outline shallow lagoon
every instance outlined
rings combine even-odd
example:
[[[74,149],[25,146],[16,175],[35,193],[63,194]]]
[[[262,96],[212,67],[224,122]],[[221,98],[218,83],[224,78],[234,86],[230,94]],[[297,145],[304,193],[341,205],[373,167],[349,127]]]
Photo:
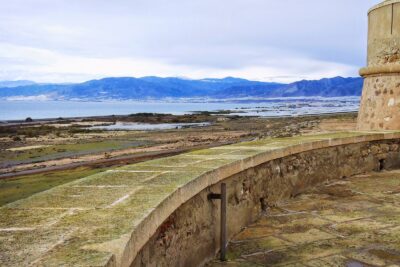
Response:
[[[194,111],[210,111],[229,110],[231,115],[273,117],[290,116],[357,111],[359,106],[359,97],[337,97],[333,98],[311,97],[302,97],[300,98],[288,98],[241,100],[209,100],[187,102],[182,100],[170,101],[111,101],[95,102],[73,101],[10,101],[0,100],[0,120],[22,120],[28,117],[35,119],[66,117],[79,117],[96,116],[119,115],[125,115],[137,113],[159,113],[179,115],[192,113]]]
[[[99,126],[94,126],[87,129],[94,130],[108,130],[112,131],[119,130],[125,130],[148,131],[159,130],[178,129],[190,127],[204,127],[209,125],[211,124],[207,122],[201,123],[161,123],[157,124],[141,123],[119,122],[117,122],[114,124]]]

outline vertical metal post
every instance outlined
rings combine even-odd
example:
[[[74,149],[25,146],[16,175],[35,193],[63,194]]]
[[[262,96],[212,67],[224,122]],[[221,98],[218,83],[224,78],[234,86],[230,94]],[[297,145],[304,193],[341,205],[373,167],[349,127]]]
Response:
[[[221,245],[220,260],[222,261],[226,261],[226,255],[227,235],[227,207],[226,184],[222,182],[221,187],[221,220],[220,247]]]
[[[217,199],[221,200],[221,205],[220,224],[220,260],[222,261],[226,261],[226,257],[227,237],[227,200],[226,185],[225,183],[221,183],[221,193],[219,194],[211,193],[207,196],[209,200],[213,200]]]

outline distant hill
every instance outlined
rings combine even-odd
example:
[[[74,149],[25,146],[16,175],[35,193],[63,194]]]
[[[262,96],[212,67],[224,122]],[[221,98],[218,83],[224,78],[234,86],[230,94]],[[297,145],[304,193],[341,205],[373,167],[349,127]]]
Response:
[[[358,96],[361,94],[363,78],[344,78],[340,77],[330,78],[314,81],[301,81],[289,84],[272,83],[255,81],[229,77],[222,79],[208,79],[194,80],[179,78],[142,77],[144,78],[121,77],[119,78],[106,78],[98,80],[93,80],[82,83],[74,84],[37,84],[32,82],[26,81],[6,82],[0,82],[0,98],[45,96],[50,99],[79,99],[94,100],[117,99],[151,99],[205,97],[212,98],[277,97],[318,96],[328,97],[343,96]]]
[[[327,78],[316,81],[309,81],[305,80],[286,85],[273,93],[277,96],[285,97],[304,96],[322,96],[326,97],[345,96],[360,96],[362,91],[363,82],[363,78],[350,78],[337,77],[328,79]]]
[[[33,85],[36,83],[31,81],[25,80],[18,80],[16,81],[0,81],[0,88],[10,88],[22,86]]]

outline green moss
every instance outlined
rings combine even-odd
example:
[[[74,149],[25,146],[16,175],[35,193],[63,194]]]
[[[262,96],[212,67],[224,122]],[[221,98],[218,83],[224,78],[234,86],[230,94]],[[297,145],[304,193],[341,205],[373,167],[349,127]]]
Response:
[[[240,242],[231,244],[228,250],[228,258],[232,260],[236,259],[243,255],[248,255],[265,251],[274,250],[284,247],[289,243],[279,238],[272,237],[267,237],[261,238],[251,241]]]
[[[23,206],[25,208],[61,208],[65,209],[72,208],[99,208],[109,206],[120,198],[129,193],[133,189],[124,187],[92,187],[88,188],[84,187],[80,187],[60,186],[61,187],[56,187],[42,194],[36,194],[26,199],[9,204],[10,207],[19,207]]]
[[[2,207],[4,208],[0,208],[0,228],[14,228],[12,227],[21,228],[33,228],[44,225],[50,221],[58,218],[65,214],[66,210],[52,210],[40,209],[36,210],[26,209],[17,209]]]
[[[59,241],[61,236],[65,233],[65,230],[50,228],[46,229],[38,229],[30,231],[15,231],[11,232],[5,231],[0,231],[0,248],[1,254],[0,260],[2,266],[27,266],[31,265],[33,261],[42,256],[43,252],[51,248]],[[55,264],[54,266],[59,266],[59,264]]]
[[[114,170],[119,171],[135,171],[140,172],[140,171],[153,173],[169,171],[178,171],[182,168],[179,168],[171,166],[152,166],[144,165],[141,163],[137,163],[137,164],[122,166],[124,167],[119,167],[114,169]]]
[[[163,173],[153,179],[145,181],[143,185],[150,186],[162,186],[176,188],[176,189],[191,181],[195,178],[205,172],[202,170],[197,170],[192,171],[188,170],[188,171],[174,173],[174,172],[167,173]]]
[[[339,137],[355,136],[355,132],[325,135],[307,136],[288,139],[269,139],[202,151],[130,165],[107,172],[99,173],[95,170],[82,169],[72,172],[58,173],[44,180],[43,175],[0,181],[12,189],[12,182],[21,184],[27,179],[38,192],[45,190],[45,181],[57,184],[68,183],[5,206],[1,209],[0,227],[39,227],[31,231],[21,230],[14,233],[0,233],[0,247],[10,259],[4,262],[22,266],[37,254],[38,248],[54,248],[41,257],[40,265],[101,265],[109,259],[110,254],[99,252],[103,249],[110,249],[110,243],[121,250],[126,243],[125,237],[129,237],[138,225],[176,191],[206,172],[247,157],[269,150],[290,145]],[[398,245],[399,230],[393,230],[394,225],[398,224],[398,214],[388,214],[386,209],[369,200],[370,196],[366,194],[346,197],[343,202],[321,193],[307,195],[285,205],[286,213],[268,217],[252,226],[230,245],[228,255],[233,266],[272,265],[287,264],[293,266],[341,253],[347,249],[360,248],[372,240],[379,243],[378,234],[383,241],[393,247]],[[369,185],[349,182],[345,185],[355,187],[365,193],[377,188],[384,192],[397,185],[395,177],[389,178],[374,188],[374,179],[363,180]],[[346,216],[341,213],[347,213],[360,220],[343,223],[336,223],[332,216]],[[382,215],[382,220],[374,219],[362,219],[357,216],[369,216],[365,210]],[[23,259],[13,259],[13,250],[18,249],[24,255]],[[26,188],[24,192],[28,195],[33,193]],[[376,254],[393,257],[377,251]],[[296,210],[303,213],[288,214]],[[60,243],[60,236],[66,239]],[[345,237],[354,237],[354,241]],[[399,197],[395,194],[392,199]]]
[[[56,186],[64,184],[90,175],[99,172],[104,171],[104,169],[93,169],[81,167],[76,169],[63,171],[57,171],[40,174],[28,175],[10,179],[4,179],[0,180],[0,206],[4,205],[11,202],[28,197],[34,194],[47,190]]]
[[[210,148],[212,149],[199,150],[188,153],[188,155],[196,155],[213,156],[219,156],[222,154],[228,153],[228,152],[233,149],[225,146],[224,147],[220,147],[216,149]]]
[[[268,146],[273,147],[284,147],[288,145],[292,145],[299,144],[306,142],[334,139],[342,138],[353,137],[364,135],[366,135],[365,133],[353,132],[337,132],[333,133],[328,133],[312,135],[306,135],[293,137],[283,138],[273,138],[263,139],[256,141],[244,142],[232,145],[232,147],[238,146],[259,147],[263,147],[267,148]]]
[[[308,262],[307,261],[307,266],[314,267],[337,266],[353,266],[351,265],[358,266],[363,266],[363,264],[359,262],[351,261],[348,259],[340,255],[333,255],[335,256],[331,256],[319,259],[312,260]],[[354,264],[349,264],[352,262]]]
[[[85,237],[74,236],[54,248],[43,257],[42,257],[38,263],[39,266],[105,266],[108,261],[112,255],[111,253],[101,252],[82,248],[82,245],[88,245],[90,244]]]
[[[190,164],[200,161],[198,158],[192,157],[187,157],[183,155],[179,155],[177,156],[169,157],[165,158],[157,159],[145,162],[140,165],[145,166],[149,166],[150,170],[152,166],[162,166],[162,167],[166,166],[177,167],[184,167]]]
[[[195,163],[188,166],[191,169],[189,170],[193,170],[196,168],[200,168],[208,170],[212,170],[237,161],[237,159],[214,159],[210,160],[206,160],[199,163]]]
[[[73,186],[80,187],[105,187],[109,186],[116,187],[134,187],[140,185],[144,181],[153,177],[161,173],[162,172],[132,172],[121,170],[116,170],[110,171],[100,173],[90,176],[85,179],[79,180],[74,183]]]

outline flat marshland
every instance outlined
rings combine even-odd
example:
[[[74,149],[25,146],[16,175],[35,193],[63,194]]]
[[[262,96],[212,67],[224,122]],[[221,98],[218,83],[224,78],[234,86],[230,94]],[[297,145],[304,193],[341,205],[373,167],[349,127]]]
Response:
[[[292,136],[311,133],[335,131],[340,130],[354,130],[356,121],[356,113],[352,113],[282,118],[268,118],[237,116],[232,116],[223,112],[211,114],[207,112],[189,115],[138,114],[126,116],[112,116],[72,119],[62,119],[9,123],[0,124],[0,206],[65,183],[103,171],[109,168],[197,149],[263,138]],[[123,125],[122,130],[115,126]]]

